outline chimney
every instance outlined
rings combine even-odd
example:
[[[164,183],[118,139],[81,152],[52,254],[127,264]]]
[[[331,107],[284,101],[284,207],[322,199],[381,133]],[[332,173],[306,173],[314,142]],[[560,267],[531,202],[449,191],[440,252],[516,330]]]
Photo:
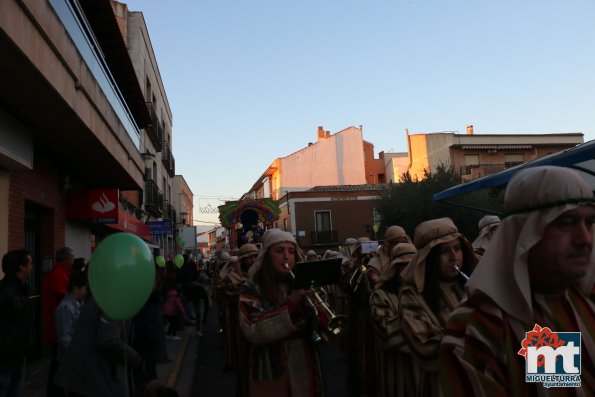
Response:
[[[328,138],[329,138],[331,134],[330,131],[326,131],[326,133],[325,137]]]
[[[318,127],[317,136],[318,140],[324,139],[326,138],[326,134],[323,127],[321,126]]]
[[[467,125],[466,130],[467,135],[473,135],[474,133],[473,129],[473,125]]]

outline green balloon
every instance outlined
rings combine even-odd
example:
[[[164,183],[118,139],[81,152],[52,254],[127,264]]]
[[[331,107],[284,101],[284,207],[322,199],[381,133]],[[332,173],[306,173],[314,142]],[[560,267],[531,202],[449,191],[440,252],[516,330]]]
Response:
[[[151,251],[145,242],[137,236],[127,233],[116,233],[101,241],[91,257],[89,272],[89,284],[95,299],[100,308],[110,317],[115,320],[124,320],[132,318],[145,304],[153,288],[155,273]]]
[[[160,267],[165,267],[166,262],[164,257],[162,256],[157,256],[155,260],[156,264]]]
[[[184,258],[181,254],[177,254],[174,258],[174,262],[177,267],[181,269],[184,264]]]

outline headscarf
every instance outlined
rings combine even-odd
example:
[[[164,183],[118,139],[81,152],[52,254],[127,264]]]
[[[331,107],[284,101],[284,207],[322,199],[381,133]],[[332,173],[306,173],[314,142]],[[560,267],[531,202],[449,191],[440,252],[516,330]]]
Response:
[[[342,254],[345,258],[350,259],[351,259],[353,254],[356,250],[358,242],[359,241],[355,238],[347,238],[344,243],[343,249],[342,250]]]
[[[251,279],[262,266],[262,264],[271,247],[276,244],[284,242],[292,243],[295,247],[296,251],[296,263],[303,260],[301,252],[296,240],[291,233],[277,229],[269,229],[263,236],[263,246],[254,264],[249,268],[249,278]]]
[[[247,243],[241,246],[238,253],[238,260],[242,261],[242,259],[259,253],[259,250],[257,246],[253,244]]]
[[[566,168],[550,166],[542,166],[521,170],[511,179],[505,193],[504,204],[507,214],[491,240],[489,250],[485,253],[467,285],[488,295],[503,311],[522,321],[533,318],[533,310],[528,265],[527,261],[529,252],[542,238],[546,226],[562,214],[583,204],[594,202],[592,191],[576,171]],[[587,274],[576,283],[586,296],[590,292],[595,280],[595,266],[592,260]]]
[[[420,223],[415,229],[414,236],[414,243],[418,251],[401,274],[402,277],[407,284],[414,284],[419,292],[423,292],[425,283],[426,263],[427,257],[433,248],[441,244],[450,242],[457,239],[461,240],[461,248],[463,252],[463,258],[462,271],[469,274],[477,262],[477,259],[470,244],[458,230],[456,226],[450,218],[445,217],[431,220]]]
[[[498,226],[502,222],[498,216],[490,215],[486,215],[480,219],[478,226],[480,231],[478,237],[473,241],[472,245],[475,250],[480,249],[485,250],[487,247],[491,237],[490,232],[493,228]]]
[[[402,242],[411,243],[411,240],[404,229],[400,226],[396,225],[392,225],[386,229],[382,246],[380,247],[376,256],[371,260],[369,265],[377,269],[381,273],[385,271],[389,264],[390,260],[391,253],[389,251],[389,246],[388,241],[396,238],[400,238],[406,240]]]
[[[381,288],[384,283],[394,278],[398,271],[408,264],[417,252],[415,245],[410,243],[400,243],[395,245],[391,251],[391,262],[387,268],[375,284],[375,289]]]

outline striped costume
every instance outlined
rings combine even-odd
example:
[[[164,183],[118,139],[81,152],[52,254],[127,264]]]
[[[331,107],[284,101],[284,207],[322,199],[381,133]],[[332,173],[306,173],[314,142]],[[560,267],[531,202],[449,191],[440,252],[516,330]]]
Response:
[[[318,353],[315,345],[307,339],[308,333],[306,325],[307,314],[299,308],[292,316],[289,309],[290,303],[287,298],[283,298],[280,303],[267,302],[262,296],[257,286],[251,281],[241,286],[240,297],[240,326],[245,337],[252,344],[250,354],[249,364],[250,368],[250,396],[293,397],[309,397],[324,396],[324,391]],[[281,285],[282,289],[287,297],[288,286]]]

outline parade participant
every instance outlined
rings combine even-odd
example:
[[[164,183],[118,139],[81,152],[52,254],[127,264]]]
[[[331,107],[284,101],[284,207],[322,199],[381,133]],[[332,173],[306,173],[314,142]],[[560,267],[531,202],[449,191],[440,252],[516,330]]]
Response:
[[[223,333],[223,345],[225,362],[224,365],[224,370],[237,369],[239,364],[237,360],[237,347],[238,317],[237,302],[238,289],[234,284],[234,280],[238,281],[242,277],[239,270],[238,256],[231,256],[220,272],[218,288],[221,290],[220,303],[219,309],[221,314]]]
[[[53,265],[51,272],[44,278],[42,292],[42,310],[44,326],[44,340],[50,343],[51,350],[51,354],[47,387],[47,397],[60,396],[64,393],[60,389],[54,386],[53,379],[58,366],[57,356],[58,348],[56,329],[54,321],[54,312],[68,291],[68,286],[75,258],[73,249],[67,247],[62,247],[55,254],[56,261]]]
[[[240,287],[247,281],[249,269],[255,262],[259,252],[258,248],[252,244],[246,243],[241,246],[238,253],[238,264],[232,268],[224,281],[226,298],[229,302],[228,307],[229,312],[228,321],[230,331],[228,340],[228,350],[231,357],[230,363],[232,367],[238,370],[237,387],[237,396],[248,396],[249,376],[248,366],[241,364],[246,362],[249,358],[249,344],[243,337],[239,328],[239,299]]]
[[[527,396],[595,396],[595,308],[594,299],[595,265],[592,258],[593,246],[593,224],[595,220],[595,207],[592,190],[574,170],[550,166],[529,168],[518,172],[509,182],[504,198],[505,216],[490,245],[468,283],[468,296],[453,313],[447,325],[440,349],[440,385],[443,396],[464,396],[505,395],[514,397]],[[526,370],[528,363],[522,351],[523,341],[536,325],[552,332],[581,332],[580,356],[582,367],[580,387],[547,387],[542,383],[527,383]]]
[[[368,264],[369,268],[368,275],[372,283],[376,282],[380,275],[384,273],[390,262],[391,251],[393,247],[399,243],[411,243],[411,240],[402,227],[394,225],[387,228],[384,234],[384,238],[383,243],[379,249],[377,255],[373,258],[372,258]]]
[[[33,320],[33,308],[28,298],[29,294],[27,283],[32,271],[32,257],[26,250],[14,250],[5,254],[2,259],[2,269],[4,276],[0,283],[0,396],[17,397],[22,395],[23,364],[29,345],[29,337]]]
[[[240,325],[244,336],[252,344],[248,364],[250,369],[249,382],[249,396],[277,397],[290,396],[295,397],[320,396],[324,395],[324,390],[317,348],[311,338],[313,317],[321,319],[324,326],[324,317],[307,303],[305,290],[290,290],[292,279],[291,271],[301,258],[299,247],[291,234],[277,229],[270,229],[263,236],[264,245],[254,265],[255,270],[250,280],[241,287],[239,302],[240,310]]]
[[[314,261],[318,260],[318,256],[315,251],[311,250],[310,250],[306,252],[305,259],[307,261]]]
[[[479,234],[477,238],[473,241],[472,245],[475,253],[479,255],[483,255],[488,245],[490,240],[494,233],[497,229],[501,222],[500,218],[498,216],[490,215],[486,215],[480,219],[478,226],[479,230]]]
[[[420,223],[415,229],[414,242],[418,251],[401,274],[404,282],[399,298],[402,332],[413,357],[413,371],[419,374],[415,395],[420,396],[438,396],[438,349],[443,329],[451,313],[456,307],[463,297],[465,280],[461,275],[461,271],[468,275],[476,265],[477,259],[470,244],[458,230],[450,218],[441,218]]]
[[[381,397],[403,396],[404,397],[414,395],[416,375],[411,371],[412,367],[410,363],[412,359],[409,353],[401,331],[401,322],[399,312],[398,298],[402,283],[400,274],[404,268],[410,261],[417,251],[414,245],[409,243],[399,243],[392,249],[390,265],[382,275],[376,284],[375,289],[370,298],[371,321],[375,334],[377,381],[377,395]]]

